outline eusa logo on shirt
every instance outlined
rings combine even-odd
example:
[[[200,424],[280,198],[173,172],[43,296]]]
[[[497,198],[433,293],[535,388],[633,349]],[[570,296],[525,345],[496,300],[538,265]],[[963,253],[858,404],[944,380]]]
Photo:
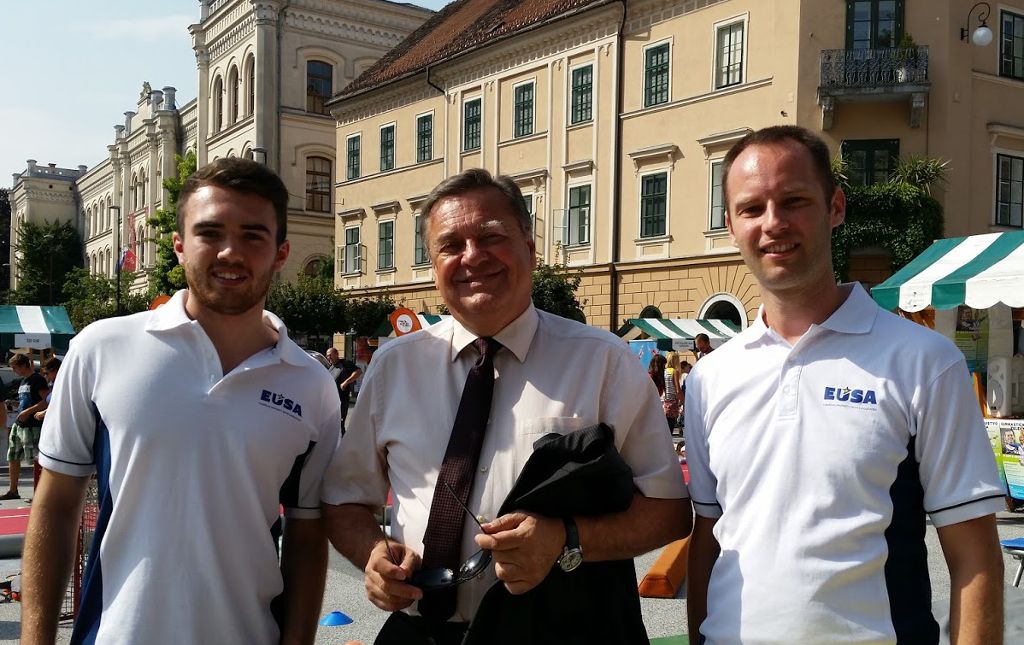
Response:
[[[877,406],[877,397],[875,391],[870,389],[856,389],[845,386],[843,387],[825,387],[823,399],[827,402],[835,402],[830,405],[846,405],[848,407]]]
[[[295,419],[301,419],[302,415],[302,409],[300,403],[282,394],[272,392],[265,389],[261,391],[260,400],[260,405],[277,410]]]

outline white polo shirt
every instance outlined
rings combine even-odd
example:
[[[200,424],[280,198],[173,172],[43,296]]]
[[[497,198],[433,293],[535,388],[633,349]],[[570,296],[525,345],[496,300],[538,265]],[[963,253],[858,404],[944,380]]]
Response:
[[[280,334],[279,342],[224,374],[215,348],[199,323],[189,318],[183,309],[187,291],[180,291],[158,310],[96,322],[76,336],[58,375],[39,446],[42,467],[76,477],[97,473],[99,496],[98,520],[84,585],[81,614],[75,628],[74,642],[171,644],[188,643],[278,643],[280,633],[269,606],[283,589],[272,530],[282,503],[291,518],[318,518],[323,472],[336,447],[340,424],[337,396],[329,373],[291,341],[281,320],[265,311],[263,320]]]
[[[708,593],[708,617],[700,627],[709,645],[859,643],[928,642],[939,633],[930,612],[930,587],[924,541],[925,513],[938,528],[993,513],[1003,507],[1003,492],[963,356],[950,341],[930,330],[880,309],[859,285],[843,285],[849,294],[844,304],[824,323],[812,326],[793,346],[763,323],[763,309],[752,326],[696,364],[687,380],[685,411],[690,494],[698,515],[718,519],[714,532],[722,550],[712,572]]]

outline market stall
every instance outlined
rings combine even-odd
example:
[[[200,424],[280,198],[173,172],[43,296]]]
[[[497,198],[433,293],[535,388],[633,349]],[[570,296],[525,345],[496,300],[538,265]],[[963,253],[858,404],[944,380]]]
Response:
[[[0,348],[7,350],[22,348],[37,350],[51,348],[58,354],[66,353],[70,339],[74,336],[75,332],[64,307],[49,306],[0,305]]]
[[[872,289],[872,296],[882,306],[935,329],[955,342],[964,354],[974,379],[989,435],[1009,497],[1024,501],[1024,332],[1021,325],[1024,320],[1024,232],[1004,232],[939,240],[889,279]]]

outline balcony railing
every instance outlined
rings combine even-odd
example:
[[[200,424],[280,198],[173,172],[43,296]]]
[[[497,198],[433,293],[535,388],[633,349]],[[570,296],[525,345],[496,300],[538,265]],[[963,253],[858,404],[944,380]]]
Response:
[[[838,49],[822,50],[820,62],[821,74],[820,87],[833,89],[850,88],[879,89],[926,85],[928,81],[928,46],[918,46],[910,48],[858,49]]]

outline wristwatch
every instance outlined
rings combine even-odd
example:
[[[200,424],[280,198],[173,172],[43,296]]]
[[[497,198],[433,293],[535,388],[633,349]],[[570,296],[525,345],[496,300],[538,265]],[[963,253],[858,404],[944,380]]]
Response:
[[[560,568],[566,572],[570,572],[578,568],[583,561],[583,552],[580,544],[577,526],[574,520],[570,517],[565,517],[563,520],[565,528],[566,538],[566,542],[561,555],[557,561]]]

